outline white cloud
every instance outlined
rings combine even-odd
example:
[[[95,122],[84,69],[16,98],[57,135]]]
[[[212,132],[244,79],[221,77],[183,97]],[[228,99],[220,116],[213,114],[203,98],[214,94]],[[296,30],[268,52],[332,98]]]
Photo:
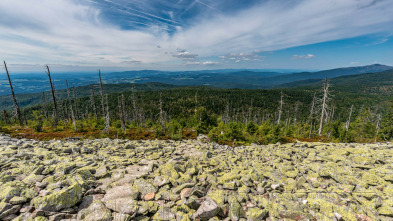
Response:
[[[300,55],[296,55],[296,54],[292,56],[292,59],[310,59],[315,57],[316,56],[312,54]]]
[[[224,55],[223,59],[237,62],[263,58],[250,57],[245,52],[277,50],[292,47],[376,33],[391,33],[393,18],[391,11],[393,7],[393,1],[386,0],[374,1],[370,5],[371,0],[331,0],[267,1],[248,9],[228,15],[217,12],[215,17],[205,17],[201,14],[200,19],[195,20],[192,26],[177,26],[175,33],[169,34],[165,31],[165,27],[156,25],[139,30],[124,30],[103,20],[100,10],[93,4],[76,0],[43,0],[38,2],[31,0],[0,0],[0,32],[1,58],[11,63],[28,64],[40,64],[51,63],[71,65],[103,67],[107,66],[128,67],[137,65],[146,66],[152,64],[183,63],[177,59],[193,59],[197,56],[203,58]],[[168,53],[178,48],[187,48],[187,52]],[[310,58],[307,54],[295,58]],[[128,63],[123,57],[133,57]]]
[[[173,53],[173,57],[184,59],[187,59],[185,60],[189,59],[193,60],[194,59],[198,56],[198,54],[194,54],[184,50],[180,50],[180,51],[174,54]]]
[[[219,62],[211,61],[203,61],[205,62],[197,61],[189,61],[184,64],[187,66],[201,66],[199,65],[206,66],[212,66],[221,64]]]
[[[225,60],[233,60],[237,63],[241,61],[261,61],[264,57],[254,53],[231,53],[221,56],[219,56],[220,59]]]

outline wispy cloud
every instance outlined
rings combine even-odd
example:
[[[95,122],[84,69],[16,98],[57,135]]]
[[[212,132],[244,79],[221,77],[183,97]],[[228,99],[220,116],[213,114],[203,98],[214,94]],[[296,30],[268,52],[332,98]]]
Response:
[[[137,22],[145,24],[141,29],[125,29],[122,25],[108,20],[108,16],[104,16],[102,7],[99,0],[84,1],[72,0],[42,0],[38,5],[36,1],[26,0],[0,0],[0,32],[1,58],[13,63],[34,64],[56,63],[65,65],[127,67],[138,65],[142,67],[152,64],[164,65],[171,62],[182,66],[185,59],[219,57],[224,60],[237,62],[246,61],[259,61],[263,59],[255,50],[272,51],[292,47],[377,33],[390,33],[393,22],[393,1],[343,0],[334,0],[264,1],[247,8],[228,13],[222,12],[207,15],[201,14],[196,15],[187,23],[176,19],[177,14],[186,10],[166,1],[159,1],[161,7],[173,11],[168,18],[155,14],[153,10],[145,11],[122,6],[126,1],[107,1],[105,4],[114,6],[126,13],[124,16],[141,18]],[[194,2],[215,8],[214,1],[199,0]],[[297,55],[295,59],[312,58],[308,55]],[[176,48],[186,48],[188,51],[180,52]],[[132,60],[124,61],[123,57],[132,57]],[[141,4],[154,4],[142,0]]]
[[[292,59],[310,59],[315,57],[316,56],[312,54],[300,55],[296,55],[296,54],[292,56]]]
[[[184,64],[187,66],[212,66],[221,64],[219,62],[211,61],[202,61],[204,62],[198,61],[189,61]]]
[[[261,61],[264,57],[259,55],[255,53],[231,53],[221,56],[219,56],[220,59],[230,61],[234,61],[237,63],[241,61]]]

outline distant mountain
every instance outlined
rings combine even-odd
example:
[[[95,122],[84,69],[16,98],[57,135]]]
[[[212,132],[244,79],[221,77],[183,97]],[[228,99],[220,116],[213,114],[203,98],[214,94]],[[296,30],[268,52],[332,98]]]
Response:
[[[292,82],[301,81],[305,80],[310,82],[314,82],[315,80],[327,78],[333,78],[341,76],[370,73],[379,72],[393,69],[393,67],[379,64],[372,65],[356,67],[340,68],[315,72],[306,72],[296,73],[274,77],[266,79],[270,84],[269,88],[281,87],[281,84],[284,84]]]
[[[393,69],[374,73],[359,74],[343,76],[338,77],[330,79],[329,80],[334,90],[344,91],[347,92],[360,94],[371,95],[380,95],[393,96]],[[293,87],[302,88],[316,88],[321,87],[323,83],[323,79],[310,79],[308,80],[298,81],[280,85],[276,87],[295,88]]]
[[[252,69],[248,70],[234,69],[211,70],[191,71],[178,71],[174,72],[168,71],[146,70],[106,73],[102,73],[102,79],[105,84],[136,83],[145,83],[158,82],[168,84],[183,86],[188,85],[188,86],[203,85],[224,88],[259,89],[263,89],[274,88],[280,85],[297,81],[316,79],[331,78],[348,75],[383,71],[393,69],[392,67],[376,64],[372,65],[359,67],[341,68],[315,72],[296,72],[288,73],[289,70],[282,69],[270,70],[264,70]],[[45,73],[39,74],[11,74],[11,78],[13,82],[14,88],[16,94],[33,93],[38,93],[44,91],[49,90],[49,83]],[[65,89],[65,80],[68,80],[69,85],[76,87],[98,83],[98,78],[97,73],[53,73],[54,81],[56,89]],[[9,84],[5,74],[0,74],[0,95],[5,95],[10,94]]]
[[[133,81],[140,83],[153,82],[159,82],[168,84],[183,85],[207,85],[216,87],[227,88],[260,89],[265,89],[277,87],[279,85],[292,82],[304,80],[330,78],[341,76],[367,73],[383,71],[393,69],[393,67],[377,64],[358,67],[340,68],[329,70],[314,72],[285,73],[275,72],[259,72],[247,70],[245,71],[225,72],[222,70],[217,72],[213,71],[168,72],[146,71],[119,72],[106,75],[104,79],[113,82],[113,78],[124,79],[128,79],[133,78]]]

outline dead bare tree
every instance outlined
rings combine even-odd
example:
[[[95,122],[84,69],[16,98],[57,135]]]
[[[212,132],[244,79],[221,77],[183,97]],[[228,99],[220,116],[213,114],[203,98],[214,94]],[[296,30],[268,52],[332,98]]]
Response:
[[[64,120],[68,123],[69,122],[69,118],[66,110],[66,104],[67,106],[66,100],[60,100],[59,103],[60,106],[62,111],[63,119]]]
[[[46,74],[47,73],[49,80],[50,83],[52,96],[53,100],[54,108],[54,125],[56,126],[58,122],[58,108],[56,99],[56,95],[54,85],[52,81],[50,70],[48,65],[46,65],[47,70]]]
[[[4,60],[4,65],[8,79],[10,86],[10,87],[12,94],[13,99],[15,108],[16,110],[16,114],[20,125],[23,126],[23,122],[21,112],[19,107],[17,101],[13,88],[9,73],[7,66],[5,61]]]
[[[125,116],[123,110],[124,110],[120,96],[118,98],[119,117],[121,125],[121,129],[125,132],[126,127],[125,126],[125,118],[124,120]]]
[[[106,95],[106,110],[105,121],[105,125],[104,132],[108,133],[109,135],[110,131],[110,123],[109,108],[108,99],[108,95]]]
[[[162,94],[160,91],[159,104],[160,114],[159,112],[160,120],[160,124],[162,130],[164,127],[164,114],[162,102]]]
[[[297,125],[298,113],[299,102],[296,102],[295,109],[294,123],[293,123],[295,127]]]
[[[132,87],[132,95],[131,97],[132,101],[133,117],[133,121],[134,119],[136,123],[139,121],[137,120],[139,116],[138,113],[138,108],[136,104],[136,98],[135,89],[135,85],[133,82]]]
[[[353,111],[353,105],[352,103],[350,110],[349,116],[347,121],[346,124],[346,132],[348,132],[350,126],[352,113]]]
[[[282,91],[281,90],[280,103],[280,104],[278,112],[278,117],[277,124],[280,125],[281,121],[282,111],[283,113],[283,104],[284,104],[283,100],[283,96],[284,96]]]
[[[74,86],[73,88],[73,97],[74,101],[75,113],[75,119],[81,119],[81,118],[78,108],[78,104],[76,94],[76,90]]]
[[[77,132],[76,122],[74,113],[72,105],[71,97],[70,92],[68,85],[68,81],[66,80],[67,91],[69,103],[69,107],[70,107],[72,122],[73,120],[74,131]]]
[[[310,125],[309,138],[311,138],[312,131],[314,123],[314,111],[317,98],[316,96],[316,92],[314,92],[313,99],[311,106],[311,108],[309,118]]]
[[[322,134],[322,132],[324,121],[326,118],[328,105],[329,97],[329,82],[327,78],[326,78],[324,82],[323,89],[322,105],[321,109],[320,124],[318,132],[318,135],[321,136]]]
[[[8,117],[8,115],[5,109],[3,111],[5,122],[5,124],[9,124]]]
[[[100,89],[102,104],[102,113],[104,117],[106,116],[105,105],[104,95],[102,82],[100,70],[99,71],[99,77],[100,85]]]
[[[98,116],[96,103],[95,98],[94,88],[95,87],[91,86],[91,101],[93,109],[96,119],[98,119]]]
[[[46,104],[45,93],[46,92],[42,92],[42,96],[43,108],[44,115],[47,121],[49,120],[49,116]]]
[[[376,132],[375,137],[376,135],[375,142],[377,139],[377,137],[380,130],[380,124],[381,118],[381,114],[377,114],[376,128]]]

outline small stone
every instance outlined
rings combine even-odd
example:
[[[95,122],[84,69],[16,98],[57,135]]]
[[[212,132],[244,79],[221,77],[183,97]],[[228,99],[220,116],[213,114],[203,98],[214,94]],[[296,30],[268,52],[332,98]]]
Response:
[[[148,194],[147,194],[143,197],[145,201],[150,201],[154,199],[155,197],[155,193],[153,192]]]
[[[184,188],[180,193],[181,200],[182,199],[188,198],[191,194],[192,193],[191,188]]]

